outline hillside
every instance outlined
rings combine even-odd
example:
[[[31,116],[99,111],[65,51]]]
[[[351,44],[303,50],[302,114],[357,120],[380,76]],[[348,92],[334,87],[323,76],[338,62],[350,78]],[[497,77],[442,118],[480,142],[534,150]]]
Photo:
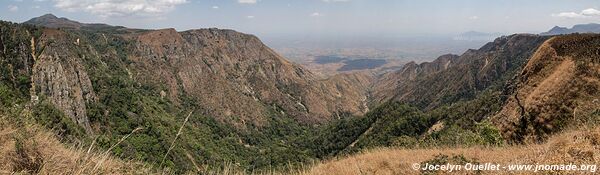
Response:
[[[598,164],[592,156],[598,154],[595,148],[597,143],[595,138],[598,133],[598,120],[600,116],[599,89],[600,62],[597,47],[599,38],[596,34],[556,36],[544,41],[514,70],[501,76],[511,78],[482,90],[472,99],[466,98],[462,100],[423,112],[418,109],[402,103],[387,103],[376,108],[366,114],[364,118],[344,120],[336,123],[324,130],[323,135],[336,133],[336,137],[322,137],[324,148],[331,153],[323,156],[332,158],[309,169],[305,174],[418,174],[427,172],[413,170],[411,166],[415,163],[444,163],[490,162],[508,165],[515,164],[546,164],[572,162],[588,164]],[[499,172],[483,172],[483,174],[511,174],[515,172],[501,171]],[[520,170],[518,173],[529,174]],[[411,77],[404,74],[406,79]],[[447,83],[443,81],[436,83]]]
[[[206,109],[205,114],[214,117],[223,122],[229,122],[241,128],[246,124],[258,126],[265,125],[266,117],[270,111],[284,113],[304,123],[321,123],[330,119],[335,113],[346,112],[360,115],[367,110],[334,102],[342,100],[340,96],[344,95],[344,101],[352,103],[361,103],[366,95],[352,87],[339,85],[334,82],[320,81],[309,71],[288,61],[274,52],[255,37],[230,30],[204,29],[178,32],[173,29],[154,30],[112,35],[99,30],[72,36],[57,30],[47,29],[42,34],[41,42],[50,37],[66,44],[75,45],[84,48],[88,45],[99,44],[103,39],[105,43],[118,42],[124,47],[120,55],[102,55],[113,57],[122,57],[128,72],[135,81],[145,85],[154,86],[165,97],[176,104],[180,102],[183,95],[190,96],[199,102],[198,108]],[[50,15],[46,15],[31,20],[25,23],[40,25],[54,28],[70,24],[87,25]],[[352,91],[349,96],[345,96],[346,92],[340,92],[336,86]],[[41,57],[53,53],[51,51],[41,53]],[[54,49],[54,45],[49,45],[47,49]],[[70,37],[73,41],[63,41]],[[235,118],[235,124],[231,118]],[[77,39],[78,43],[73,44]]]
[[[513,75],[547,37],[525,34],[517,34],[509,36],[501,37],[485,45],[477,50],[469,50],[459,57],[449,55],[443,56],[431,63],[412,64],[408,64],[401,70],[383,75],[379,80],[373,93],[375,101],[384,102],[390,100],[408,103],[417,107],[428,110],[462,100],[469,100],[474,98],[480,92],[493,85],[502,86],[508,79],[512,78]]]
[[[409,89],[408,95],[426,99],[416,103],[397,98],[378,106],[361,118],[352,118],[336,122],[321,131],[321,136],[315,139],[325,151],[320,156],[327,157],[356,152],[369,148],[396,146],[406,148],[486,145],[491,146],[520,143],[536,143],[545,141],[549,136],[570,126],[578,126],[597,122],[598,104],[598,63],[596,49],[598,35],[576,35],[558,36],[550,38],[529,35],[521,36],[515,35],[513,39],[501,38],[476,51],[470,51],[457,59],[471,58],[471,62],[454,62],[446,61],[447,66],[432,66],[438,69],[422,69],[431,65],[443,65],[444,56],[432,63],[410,64],[400,71],[386,75],[383,77],[397,76],[398,84],[408,86],[421,83],[418,89]],[[435,101],[424,108],[418,108],[427,100],[428,94],[453,96],[456,100],[448,101]],[[509,50],[519,50],[518,55],[510,58]],[[501,48],[502,52],[488,49]],[[481,63],[488,59],[488,64]],[[534,46],[532,42],[540,44]],[[526,44],[520,46],[516,43]],[[496,47],[500,43],[506,43]]]
[[[583,171],[571,171],[563,172],[539,171],[539,172],[520,170],[508,171],[510,165],[562,164],[568,162],[579,165],[581,164],[596,165],[600,162],[594,157],[600,153],[597,148],[600,130],[596,129],[585,129],[585,130],[565,132],[552,137],[545,143],[491,148],[481,147],[453,148],[434,148],[416,149],[394,148],[384,148],[365,151],[358,154],[322,162],[317,164],[310,168],[299,173],[305,175],[335,175],[358,174],[467,174],[552,174],[581,174],[598,173],[596,168]],[[447,163],[461,165],[468,163],[476,164],[485,163],[499,164],[508,168],[497,171],[456,171],[449,173],[446,171],[430,171],[414,170],[412,165],[416,163],[423,167],[426,163],[437,163],[444,166]]]
[[[335,167],[356,159],[371,160],[377,164],[360,163],[394,173],[397,169],[380,167],[400,164],[381,155],[386,154],[404,156],[415,153],[428,155],[414,159],[422,162],[439,152],[466,154],[459,159],[479,160],[498,155],[487,149],[476,155],[466,153],[484,147],[503,153],[503,149],[520,153],[528,147],[546,150],[545,146],[557,146],[548,138],[567,129],[575,133],[583,132],[572,128],[591,127],[590,138],[573,140],[574,144],[584,145],[579,152],[589,152],[595,143],[600,106],[600,54],[600,36],[593,34],[576,34],[553,36],[518,34],[500,37],[476,50],[472,49],[459,56],[450,54],[440,56],[434,62],[408,63],[399,70],[380,75],[364,72],[338,74],[325,79],[275,53],[255,36],[225,29],[198,29],[185,31],[132,29],[101,24],[86,24],[45,14],[22,24],[0,21],[0,127],[0,154],[7,155],[0,162],[7,162],[0,170],[11,172],[54,172],[50,165],[68,166],[66,171],[86,173],[131,173],[133,167],[143,172],[202,173],[233,169],[242,173],[261,173],[294,171],[310,162],[333,159],[384,147],[402,148],[406,150],[386,150],[314,167],[314,173],[339,172]],[[537,162],[542,160],[515,155],[507,156],[504,163],[523,160]],[[47,152],[65,152],[65,157],[55,157]],[[581,161],[577,154],[562,160]],[[548,156],[567,155],[563,152],[547,152]],[[88,164],[96,164],[90,171]],[[106,160],[111,166],[101,165]],[[45,161],[49,166],[39,166]]]
[[[1,112],[10,117],[20,117],[24,113],[33,113],[35,122],[57,133],[68,144],[72,142],[86,145],[94,142],[102,149],[107,149],[115,145],[111,152],[120,158],[139,160],[156,166],[162,165],[165,158],[164,166],[179,171],[198,169],[197,164],[218,166],[225,162],[235,162],[243,169],[252,170],[310,160],[312,155],[305,150],[296,148],[296,139],[311,128],[350,114],[360,115],[367,111],[366,100],[366,90],[371,81],[369,74],[356,74],[342,75],[327,79],[319,79],[309,71],[279,56],[254,36],[229,30],[213,29],[202,29],[179,32],[172,29],[154,30],[89,28],[84,24],[47,15],[27,22],[50,27],[0,22],[0,46],[3,50],[0,59],[2,76],[0,80]],[[122,137],[137,129],[142,129],[124,142],[118,142]],[[175,140],[177,132],[183,123],[185,134]],[[84,27],[63,27],[66,23],[80,25]],[[172,142],[179,145],[168,154]]]
[[[417,65],[414,61],[408,63],[403,66],[401,70],[388,73],[384,75],[379,78],[377,83],[374,83],[373,91],[373,101],[376,103],[382,103],[387,101],[393,98],[391,94],[397,93],[397,87],[413,82],[415,82],[417,78],[429,76],[431,75],[447,69],[453,66],[459,56],[455,55],[448,54],[439,57],[435,60],[431,62],[425,62]]]
[[[157,173],[144,163],[135,161],[123,161],[93,146],[86,147],[80,146],[69,147],[60,142],[53,132],[48,132],[46,128],[30,123],[25,119],[20,119],[10,118],[6,115],[0,113],[0,174],[11,174],[15,173],[22,174],[126,174],[137,173],[148,174]],[[23,122],[19,125],[14,125],[15,121]]]
[[[519,141],[532,141],[541,140],[572,122],[586,122],[597,119],[585,117],[600,109],[600,91],[600,55],[596,46],[600,43],[600,36],[588,34],[589,35],[574,35],[554,37],[545,42],[534,54],[509,88],[510,96],[505,106],[493,118],[506,137]]]

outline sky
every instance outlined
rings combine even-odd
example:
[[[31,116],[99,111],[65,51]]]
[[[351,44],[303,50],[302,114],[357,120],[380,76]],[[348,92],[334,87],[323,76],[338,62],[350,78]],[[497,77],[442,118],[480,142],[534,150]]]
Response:
[[[569,26],[585,23],[600,23],[600,0],[420,0],[0,0],[0,20],[20,22],[48,13],[86,23],[104,23],[135,28],[155,29],[160,28],[174,28],[180,31],[191,29],[216,27],[232,29],[261,36],[311,35],[401,36],[453,35],[468,31],[476,31],[492,33],[536,33],[548,30],[554,26]]]

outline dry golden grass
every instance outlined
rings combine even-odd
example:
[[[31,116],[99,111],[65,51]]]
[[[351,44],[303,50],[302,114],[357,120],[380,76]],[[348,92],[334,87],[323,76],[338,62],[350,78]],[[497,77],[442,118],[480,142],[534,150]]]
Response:
[[[551,137],[546,143],[500,147],[441,148],[421,149],[406,149],[384,148],[370,150],[354,155],[314,164],[306,167],[282,172],[271,171],[256,173],[249,173],[238,169],[232,164],[216,171],[201,171],[196,173],[207,174],[241,175],[246,174],[287,174],[310,175],[339,175],[366,174],[420,174],[421,172],[413,170],[412,165],[430,160],[441,154],[450,156],[461,155],[468,159],[481,163],[498,163],[503,165],[514,164],[597,164],[600,159],[600,127],[594,127],[589,129],[573,129],[569,132],[564,132]],[[92,147],[67,147],[56,138],[54,134],[39,126],[32,124],[24,124],[24,127],[17,127],[9,122],[6,122],[5,117],[0,116],[0,174],[145,174],[160,174],[145,164],[133,161],[125,161],[112,157],[107,150],[96,150]],[[532,172],[483,171],[483,174],[527,174]],[[576,172],[557,172],[554,174],[572,174]],[[473,173],[471,172],[461,171],[457,174]],[[171,174],[164,170],[162,173]]]
[[[285,172],[272,172],[250,173],[251,174],[287,174],[310,175],[339,175],[366,174],[420,174],[421,172],[412,169],[412,164],[430,160],[440,154],[451,156],[460,154],[470,160],[474,160],[481,163],[518,164],[597,164],[600,159],[600,127],[592,129],[583,129],[576,131],[566,132],[554,136],[543,144],[524,145],[501,147],[442,148],[428,149],[405,149],[383,148],[366,151],[359,154],[318,163],[313,166]],[[0,174],[22,173],[41,174],[158,174],[149,167],[139,162],[118,160],[104,151],[94,150],[94,148],[69,148],[60,143],[53,134],[40,127],[32,125],[19,129],[0,122]],[[200,173],[205,174],[240,175],[249,174],[237,169],[232,165],[225,165],[223,169],[216,171],[205,171]],[[23,132],[29,133],[23,141],[27,159],[23,161],[19,155],[15,145],[16,138],[23,137]],[[42,163],[38,170],[15,170],[16,164],[25,162],[34,163],[39,159]],[[527,174],[531,172],[488,172],[482,174]],[[462,171],[457,173],[465,175],[466,171]],[[575,173],[567,171],[563,174]]]
[[[236,168],[233,164],[226,165],[218,171],[209,171],[189,172],[189,174],[217,174],[232,175],[255,174],[279,174],[322,175],[383,174],[420,174],[421,172],[413,170],[412,165],[430,160],[441,154],[451,156],[460,155],[466,158],[480,163],[519,164],[597,164],[600,159],[600,127],[592,127],[588,129],[576,129],[553,136],[547,142],[540,144],[521,145],[501,147],[440,148],[422,149],[407,149],[383,148],[366,151],[355,155],[317,163],[298,169],[291,168],[285,172],[270,171],[255,173],[249,173]],[[125,161],[112,157],[107,150],[97,150],[93,147],[67,147],[56,138],[54,134],[39,126],[32,124],[25,124],[21,127],[17,127],[6,120],[6,117],[0,116],[0,174],[140,174],[172,174],[167,171],[157,172],[147,165],[139,162],[131,161]],[[526,174],[530,172],[484,171],[483,174]],[[576,172],[565,171],[556,173],[571,174]],[[464,174],[469,172],[462,171],[457,174]],[[17,141],[23,146],[19,148]]]
[[[413,170],[411,166],[415,163],[419,163],[433,159],[437,155],[442,154],[450,156],[457,155],[462,155],[470,160],[474,160],[480,163],[498,163],[503,165],[516,164],[567,164],[571,163],[576,164],[598,164],[600,159],[600,128],[567,132],[556,135],[543,144],[538,144],[488,148],[479,147],[465,148],[414,149],[402,149],[384,148],[367,151],[359,154],[336,160],[333,160],[319,164],[301,173],[307,175],[342,175],[365,174],[420,174],[421,172]],[[483,174],[529,174],[533,172],[484,171]],[[566,174],[581,173],[583,172],[564,171],[562,172],[553,172],[556,174]],[[467,174],[467,171],[462,171],[457,174]]]
[[[0,116],[0,174],[10,174],[14,173],[21,174],[147,174],[152,173],[151,168],[144,164],[131,161],[123,161],[115,158],[108,153],[103,151],[96,150],[92,147],[76,147],[68,148],[57,139],[54,134],[41,127],[31,124],[26,124],[22,127],[16,127],[5,120],[6,118]]]

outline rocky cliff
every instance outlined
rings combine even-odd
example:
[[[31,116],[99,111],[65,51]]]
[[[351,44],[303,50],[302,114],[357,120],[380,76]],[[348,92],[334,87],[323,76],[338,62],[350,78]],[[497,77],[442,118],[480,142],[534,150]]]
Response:
[[[266,46],[255,36],[239,33],[231,30],[205,29],[178,32],[172,29],[161,30],[144,32],[132,36],[135,47],[133,54],[127,58],[133,61],[131,65],[136,75],[136,79],[153,84],[164,84],[166,96],[173,101],[179,101],[178,94],[184,93],[196,99],[205,110],[207,115],[214,116],[225,122],[237,121],[241,122],[236,124],[251,124],[261,126],[265,121],[264,116],[272,112],[292,116],[305,123],[319,123],[329,120],[339,112],[349,112],[355,114],[361,114],[368,109],[360,109],[348,104],[362,104],[367,94],[353,86],[361,86],[362,82],[350,83],[345,82],[357,80],[342,78],[326,80],[319,80],[309,71],[283,58]]]
[[[32,38],[31,43],[32,47],[38,45],[44,48],[38,50],[37,56],[34,56],[34,62],[32,66],[32,83],[34,91],[31,95],[36,101],[41,97],[50,99],[53,104],[60,109],[77,123],[85,128],[88,133],[92,133],[86,111],[86,104],[97,100],[95,93],[85,67],[84,67],[80,57],[77,53],[80,48],[76,38],[71,38],[63,32],[52,29],[46,29],[38,39]],[[32,50],[37,50],[33,47]]]
[[[34,75],[35,82],[40,86],[39,93],[48,96],[58,106],[84,126],[89,128],[85,121],[86,102],[95,100],[94,91],[81,60],[86,60],[81,56],[92,55],[107,59],[122,59],[127,72],[134,81],[141,85],[151,86],[160,90],[158,95],[171,101],[177,105],[189,98],[198,102],[196,108],[201,109],[204,114],[214,117],[220,121],[241,128],[251,125],[260,127],[267,123],[267,116],[278,115],[290,116],[305,124],[319,124],[333,119],[341,113],[360,115],[368,110],[366,89],[370,83],[369,75],[344,75],[324,80],[320,79],[304,68],[288,61],[263,44],[257,37],[231,30],[211,29],[203,29],[178,32],[173,29],[149,30],[119,29],[119,31],[90,28],[90,24],[84,24],[63,18],[57,18],[51,15],[46,15],[26,22],[29,24],[46,26],[38,42],[47,48],[40,53],[40,59]],[[98,50],[95,46],[101,43],[115,43],[122,43],[121,50]],[[58,30],[49,28],[66,28],[66,30]]]

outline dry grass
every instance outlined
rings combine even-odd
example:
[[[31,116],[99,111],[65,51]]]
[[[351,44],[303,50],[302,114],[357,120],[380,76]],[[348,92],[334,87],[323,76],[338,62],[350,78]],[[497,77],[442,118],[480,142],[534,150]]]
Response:
[[[4,117],[0,116],[0,174],[10,174],[14,173],[21,174],[147,174],[152,173],[151,168],[144,164],[136,162],[120,160],[103,151],[96,150],[92,147],[82,148],[84,147],[67,147],[56,138],[54,134],[38,126],[31,124],[26,124],[22,127],[16,127],[6,121]]]
[[[597,164],[600,159],[600,127],[592,129],[581,129],[577,131],[566,132],[554,136],[543,144],[539,144],[486,148],[482,147],[460,148],[414,149],[405,149],[383,148],[366,151],[359,154],[315,164],[316,165],[285,172],[272,172],[250,173],[251,174],[287,174],[310,175],[334,175],[371,174],[421,174],[411,168],[412,164],[430,160],[440,154],[451,156],[456,155],[461,155],[470,160],[474,160],[481,163],[520,164]],[[91,147],[85,148],[68,148],[57,140],[54,134],[34,125],[19,129],[0,122],[0,174],[20,173],[35,174],[156,174],[160,172],[153,172],[150,167],[138,162],[118,160],[104,151],[95,150]],[[200,174],[238,175],[249,174],[238,169],[232,164],[225,164],[219,171],[204,171]],[[24,148],[18,151],[15,145],[20,138]],[[42,163],[39,167],[27,167],[27,165],[35,165],[37,161]],[[24,169],[17,170],[15,167],[26,165]],[[498,174],[498,172],[483,172],[483,174]],[[527,174],[527,172],[513,172],[513,174]],[[508,172],[500,172],[500,174],[511,174]]]
[[[308,165],[304,167],[283,172],[270,171],[257,173],[248,173],[238,169],[232,164],[226,164],[222,167],[207,171],[200,170],[196,173],[207,174],[240,175],[245,174],[287,174],[310,175],[329,175],[376,174],[421,174],[411,168],[412,164],[428,161],[441,154],[451,156],[460,155],[470,160],[482,163],[517,164],[597,164],[600,159],[600,126],[586,129],[576,129],[553,136],[545,144],[537,144],[500,147],[443,148],[427,149],[405,149],[383,148],[366,151],[362,153],[350,156]],[[170,173],[166,171],[160,172],[153,171],[148,165],[133,161],[125,161],[114,158],[108,151],[94,150],[93,144],[89,147],[67,147],[58,140],[54,134],[41,127],[31,124],[26,124],[22,127],[16,127],[5,120],[5,117],[0,116],[0,174],[144,174]],[[511,174],[508,172],[483,172],[483,174]],[[529,172],[511,172],[515,174],[526,174]],[[566,174],[574,172],[562,172]]]
[[[512,164],[567,164],[571,163],[576,164],[598,164],[600,159],[600,128],[567,132],[556,135],[543,144],[538,144],[489,148],[474,147],[472,148],[450,148],[428,149],[399,149],[385,148],[372,150],[345,158],[330,161],[319,164],[299,174],[314,175],[339,175],[366,174],[420,174],[420,172],[412,169],[411,165],[415,163],[419,163],[433,159],[437,155],[441,154],[450,156],[457,155],[462,155],[470,160],[474,160],[481,163],[497,163],[505,165]],[[483,172],[483,174],[527,174],[532,172],[510,172],[506,171],[494,172]],[[557,173],[571,174],[575,172],[564,171]],[[458,174],[467,173],[465,171]]]
[[[460,155],[480,163],[519,164],[598,164],[600,159],[600,126],[588,129],[579,129],[555,135],[543,144],[536,144],[501,147],[442,148],[426,149],[405,149],[383,148],[366,151],[359,154],[314,164],[306,167],[283,172],[270,171],[257,173],[247,173],[238,169],[232,164],[227,164],[215,171],[200,171],[201,174],[241,175],[246,174],[279,174],[322,175],[383,174],[420,174],[421,172],[412,169],[412,164],[428,161],[441,154],[451,156]],[[9,124],[0,115],[0,174],[107,174],[159,174],[145,164],[133,161],[125,161],[114,158],[106,151],[95,150],[91,147],[67,147],[58,141],[54,134],[38,126],[31,124],[27,124],[23,127],[19,127]],[[483,174],[512,174],[504,171],[499,172],[483,172]],[[529,172],[511,172],[515,174],[526,174]],[[571,172],[561,172],[566,174]],[[463,171],[458,174],[467,172]]]

